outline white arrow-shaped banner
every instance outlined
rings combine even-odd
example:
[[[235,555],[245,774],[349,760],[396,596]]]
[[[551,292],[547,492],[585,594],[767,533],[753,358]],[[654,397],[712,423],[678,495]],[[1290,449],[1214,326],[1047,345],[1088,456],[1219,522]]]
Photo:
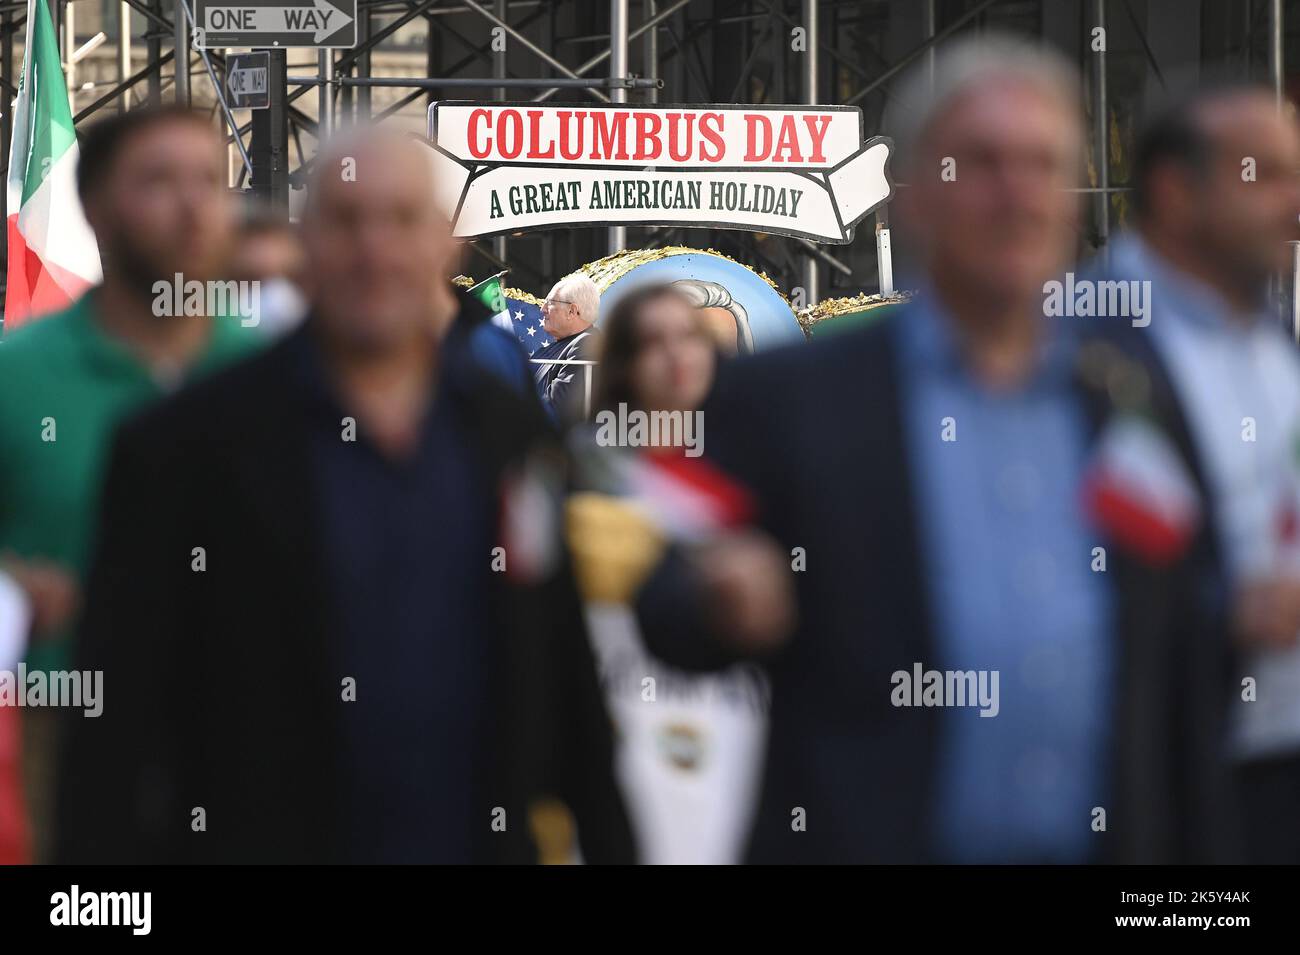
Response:
[[[319,0],[314,0],[314,6],[278,6],[274,7],[233,5],[225,6],[210,6],[205,9],[204,28],[210,33],[312,33],[317,43],[348,25],[353,19],[344,12]]]

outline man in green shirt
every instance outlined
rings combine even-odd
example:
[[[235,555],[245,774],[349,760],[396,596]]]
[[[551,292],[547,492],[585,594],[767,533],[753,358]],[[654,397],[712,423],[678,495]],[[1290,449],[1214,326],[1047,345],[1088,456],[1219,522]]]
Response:
[[[81,201],[100,247],[105,281],[63,312],[35,321],[0,339],[0,565],[28,596],[33,618],[27,669],[65,670],[70,664],[69,634],[81,581],[91,556],[101,480],[115,427],[126,415],[253,348],[257,338],[233,315],[175,314],[173,285],[212,287],[220,277],[233,234],[234,212],[227,188],[223,144],[205,116],[176,108],[130,111],[93,126],[83,139],[77,180]],[[23,776],[38,862],[49,847],[57,716],[54,709],[23,709]]]

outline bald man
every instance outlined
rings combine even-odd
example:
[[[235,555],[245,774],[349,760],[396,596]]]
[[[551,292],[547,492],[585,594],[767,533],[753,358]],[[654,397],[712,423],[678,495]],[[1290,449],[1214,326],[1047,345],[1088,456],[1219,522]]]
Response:
[[[1191,438],[1211,492],[1213,522],[1224,568],[1236,646],[1243,658],[1238,672],[1223,671],[1233,718],[1233,748],[1239,760],[1247,845],[1254,862],[1300,863],[1300,651],[1300,542],[1296,534],[1300,507],[1300,365],[1293,345],[1277,324],[1268,303],[1269,276],[1289,271],[1300,206],[1300,136],[1290,107],[1280,111],[1271,90],[1246,85],[1214,88],[1165,109],[1151,122],[1139,141],[1135,171],[1137,231],[1117,244],[1111,255],[1112,278],[1149,283],[1151,311],[1141,332],[1167,368],[1185,412]]]
[[[425,146],[373,129],[332,145],[318,159],[302,225],[316,307],[303,326],[261,357],[125,427],[117,441],[104,507],[102,540],[87,596],[81,665],[102,671],[117,700],[99,720],[81,720],[72,739],[61,805],[63,859],[111,862],[521,862],[534,860],[548,833],[576,830],[583,859],[596,862],[630,859],[630,837],[610,771],[611,743],[578,603],[558,541],[540,541],[549,558],[530,568],[501,535],[505,477],[522,471],[552,433],[535,398],[471,361],[474,345],[491,316],[449,283],[458,250],[438,211]],[[519,381],[528,380],[524,356],[516,349]]]

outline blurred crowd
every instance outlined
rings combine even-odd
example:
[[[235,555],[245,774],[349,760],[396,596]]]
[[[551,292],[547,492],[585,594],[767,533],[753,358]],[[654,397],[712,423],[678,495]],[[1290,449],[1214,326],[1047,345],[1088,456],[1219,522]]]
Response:
[[[84,131],[77,189],[102,253],[104,281],[67,310],[6,334],[0,344],[0,670],[12,675],[0,704],[0,859],[78,862],[1300,862],[1300,359],[1267,302],[1300,237],[1300,139],[1291,109],[1252,85],[1213,85],[1152,111],[1135,155],[1132,229],[1097,259],[1077,263],[1083,134],[1078,78],[1052,52],[991,35],[952,44],[900,94],[893,124],[894,219],[918,265],[918,293],[903,311],[849,334],[750,355],[690,288],[645,284],[602,313],[599,288],[579,272],[558,281],[541,308],[550,343],[532,360],[483,305],[453,284],[463,252],[437,208],[423,147],[382,127],[344,132],[320,148],[299,224],[239,206],[226,187],[224,145],[206,117],[177,109],[133,109]],[[102,713],[14,701],[22,674],[102,673]],[[254,306],[174,315],[186,289],[234,280],[255,287]]]

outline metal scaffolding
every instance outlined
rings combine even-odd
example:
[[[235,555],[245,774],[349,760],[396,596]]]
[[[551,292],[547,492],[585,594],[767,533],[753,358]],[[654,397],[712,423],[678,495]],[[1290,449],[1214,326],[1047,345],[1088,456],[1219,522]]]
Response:
[[[273,62],[287,83],[282,101],[251,116],[232,109],[223,88],[227,51],[191,49],[192,0],[41,0],[49,3],[58,30],[78,125],[101,112],[163,101],[189,102],[210,110],[231,144],[231,184],[288,210],[292,192],[300,188],[322,133],[353,120],[406,121],[419,129],[428,103],[441,98],[510,101],[584,100],[657,103],[853,104],[863,109],[866,134],[882,132],[892,84],[912,64],[933,64],[933,49],[958,33],[998,26],[1039,34],[1067,50],[1082,68],[1093,109],[1091,153],[1095,190],[1089,241],[1104,246],[1114,213],[1111,168],[1108,55],[1092,56],[1085,41],[1093,27],[1136,26],[1153,75],[1163,84],[1160,65],[1138,21],[1167,0],[1144,0],[1137,16],[1129,0],[411,0],[358,0],[358,44],[353,50],[277,50]],[[684,244],[717,249],[771,275],[784,290],[802,289],[803,303],[893,285],[888,209],[883,207],[849,246],[819,246],[805,240],[736,231],[657,227],[588,228],[503,237],[471,243],[476,273],[513,268],[512,284],[540,290],[557,276],[614,248]],[[1241,1],[1245,16],[1237,15],[1247,67],[1262,62],[1281,90],[1284,79],[1283,0]],[[0,87],[14,96],[27,3],[0,0]],[[6,167],[12,127],[6,108],[0,126]],[[89,35],[96,10],[105,22],[98,37]]]

